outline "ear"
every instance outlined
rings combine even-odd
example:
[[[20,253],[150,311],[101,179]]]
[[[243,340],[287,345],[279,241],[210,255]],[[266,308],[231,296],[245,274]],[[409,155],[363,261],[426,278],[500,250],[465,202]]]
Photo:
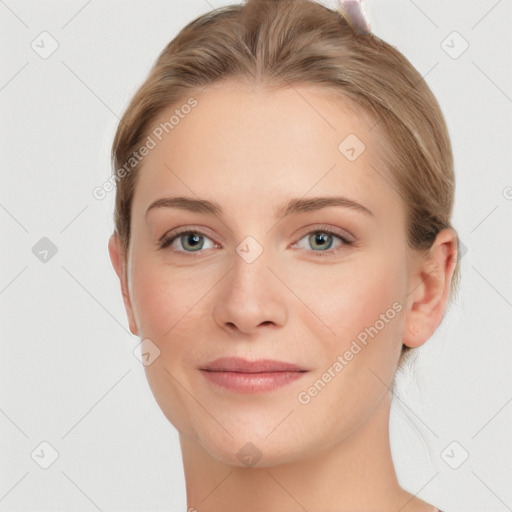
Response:
[[[138,335],[138,328],[135,319],[130,299],[128,286],[127,283],[127,275],[125,262],[125,258],[120,238],[116,231],[109,239],[108,248],[111,261],[117,275],[120,281],[123,300],[129,324],[130,331],[135,335]]]
[[[450,285],[457,258],[458,245],[456,232],[448,228],[439,232],[427,256],[423,256],[415,263],[410,281],[410,290],[408,294],[408,307],[402,340],[404,344],[410,347],[418,347],[425,343],[433,334],[442,321],[446,305],[450,292]]]

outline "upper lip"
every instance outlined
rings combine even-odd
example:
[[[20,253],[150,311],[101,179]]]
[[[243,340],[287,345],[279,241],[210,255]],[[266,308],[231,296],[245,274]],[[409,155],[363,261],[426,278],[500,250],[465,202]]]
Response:
[[[213,361],[200,368],[201,370],[212,371],[227,371],[245,373],[279,372],[288,371],[309,371],[295,364],[281,361],[266,359],[262,359],[254,361],[250,361],[243,358],[235,357],[224,357]]]

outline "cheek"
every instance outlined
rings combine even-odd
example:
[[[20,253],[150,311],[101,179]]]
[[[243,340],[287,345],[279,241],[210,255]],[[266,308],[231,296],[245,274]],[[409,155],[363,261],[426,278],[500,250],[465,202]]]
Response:
[[[154,396],[161,409],[167,418],[180,432],[191,432],[195,430],[194,425],[199,425],[205,420],[194,407],[186,390],[193,389],[193,382],[189,381],[192,375],[191,369],[201,355],[201,340],[205,341],[205,333],[200,333],[201,326],[204,332],[204,320],[207,289],[213,285],[191,276],[191,271],[184,268],[177,270],[153,261],[149,257],[141,256],[132,269],[132,302],[141,339],[149,339],[160,349],[160,355],[149,365],[144,367],[147,380]]]
[[[177,353],[183,347],[189,346],[192,339],[195,343],[201,339],[200,334],[201,326],[204,330],[206,310],[209,303],[209,294],[218,279],[214,271],[202,272],[185,267],[179,268],[173,268],[154,261],[149,257],[141,256],[132,270],[132,302],[139,329],[139,335],[144,338],[149,338],[159,347],[161,351]],[[182,343],[184,337],[189,340],[189,344]]]
[[[323,353],[321,359],[320,372],[327,371],[336,361],[340,361],[344,367],[331,390],[337,390],[332,396],[353,396],[362,402],[358,405],[354,402],[354,407],[364,409],[371,406],[385,387],[383,382],[391,383],[401,346],[401,332],[403,328],[403,300],[404,272],[398,256],[384,258],[382,253],[360,255],[345,266],[341,265],[329,273],[329,278],[325,280],[325,271],[318,270],[317,279],[308,279],[302,290],[309,306],[322,320],[322,324],[313,316],[308,316],[309,330],[313,331],[313,322],[317,325],[327,324],[331,330],[322,329],[326,334],[319,344]],[[326,285],[321,287],[311,284],[321,282],[322,272]]]
[[[390,386],[395,372],[395,365],[401,345],[399,333],[401,326],[400,302],[394,299],[401,297],[395,286],[395,276],[390,273],[389,265],[377,264],[363,267],[357,272],[339,272],[330,274],[329,285],[321,290],[313,286],[304,291],[313,302],[307,303],[335,333],[317,338],[314,352],[317,357],[312,359],[318,364],[315,372],[300,391],[312,401],[302,410],[305,421],[314,424],[314,428],[329,433],[325,438],[337,439],[346,435],[360,424],[377,405]],[[314,325],[308,320],[308,329],[314,333]],[[307,323],[302,316],[302,324]]]
[[[298,296],[302,298],[308,307],[303,309],[305,315],[317,322],[324,326],[325,330],[338,343],[342,340],[350,340],[367,327],[371,326],[397,302],[403,298],[403,272],[400,265],[391,258],[380,257],[376,255],[358,253],[354,258],[339,265],[325,266],[319,265],[308,272],[306,279],[301,272],[295,273],[294,281]],[[388,316],[395,316],[395,309]]]

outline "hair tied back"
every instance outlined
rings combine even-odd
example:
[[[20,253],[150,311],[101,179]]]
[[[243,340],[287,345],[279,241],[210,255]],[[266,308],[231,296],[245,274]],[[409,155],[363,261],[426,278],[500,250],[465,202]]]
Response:
[[[367,34],[371,32],[370,24],[362,4],[362,0],[339,0],[341,12],[359,34]]]

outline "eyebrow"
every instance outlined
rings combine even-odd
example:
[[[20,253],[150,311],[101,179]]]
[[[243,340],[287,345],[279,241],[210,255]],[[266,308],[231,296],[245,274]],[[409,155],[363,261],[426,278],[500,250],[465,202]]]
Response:
[[[332,206],[342,207],[359,211],[371,216],[375,216],[373,212],[358,202],[347,197],[341,196],[324,196],[326,197],[300,198],[291,200],[276,210],[275,213],[276,218],[288,216],[292,214],[310,212]],[[223,212],[222,208],[218,203],[202,199],[197,199],[189,197],[180,196],[178,197],[167,197],[156,200],[146,210],[146,216],[152,209],[159,208],[175,208],[198,213],[204,213],[221,216]]]

